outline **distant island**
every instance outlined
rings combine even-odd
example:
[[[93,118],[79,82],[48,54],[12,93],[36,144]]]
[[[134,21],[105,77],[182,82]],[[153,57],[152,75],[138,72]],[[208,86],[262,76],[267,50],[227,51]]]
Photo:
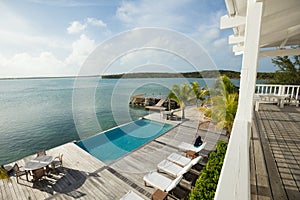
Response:
[[[112,78],[118,79],[121,78],[178,78],[182,77],[189,78],[218,78],[220,74],[221,75],[225,75],[231,79],[240,79],[240,72],[228,70],[204,70],[206,71],[198,72],[192,72],[172,73],[150,73],[152,72],[146,73],[129,73],[108,75],[104,75],[101,77],[105,79]],[[257,79],[260,80],[269,80],[274,78],[275,73],[271,72],[258,72],[257,75]]]
[[[225,75],[231,79],[240,79],[240,72],[228,70],[203,70],[205,71],[197,72],[189,72],[167,73],[159,73],[155,72],[155,73],[150,72],[138,73],[128,73],[118,74],[104,75],[100,76],[100,75],[79,76],[75,76],[45,77],[30,77],[8,78],[0,78],[0,80],[24,79],[40,79],[61,78],[80,78],[97,77],[101,77],[104,79],[110,79],[131,78],[183,78],[181,77],[190,78],[218,78],[220,74],[221,75]],[[274,79],[275,72],[258,72],[257,75],[257,79],[260,80],[269,80]]]

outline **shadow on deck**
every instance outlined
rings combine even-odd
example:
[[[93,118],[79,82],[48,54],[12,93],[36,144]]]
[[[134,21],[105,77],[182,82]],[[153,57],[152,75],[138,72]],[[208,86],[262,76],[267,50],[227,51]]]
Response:
[[[300,199],[300,122],[300,108],[296,108],[295,106],[287,106],[284,108],[280,108],[275,105],[262,105],[262,106],[259,112],[255,112],[254,119],[254,126],[251,137],[250,150],[251,199]]]

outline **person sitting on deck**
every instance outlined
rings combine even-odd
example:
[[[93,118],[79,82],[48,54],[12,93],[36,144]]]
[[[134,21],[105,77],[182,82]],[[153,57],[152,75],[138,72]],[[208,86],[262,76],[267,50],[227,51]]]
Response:
[[[194,146],[197,147],[201,146],[203,142],[202,141],[201,136],[198,136],[195,141]]]

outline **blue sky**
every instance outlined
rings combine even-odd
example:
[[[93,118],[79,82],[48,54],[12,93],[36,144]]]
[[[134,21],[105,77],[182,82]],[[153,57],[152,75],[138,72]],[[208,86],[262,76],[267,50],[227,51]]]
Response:
[[[135,30],[136,28],[155,27],[172,30],[191,38],[197,42],[214,62],[217,69],[227,69],[239,71],[241,63],[241,56],[234,56],[228,43],[228,36],[232,34],[232,30],[219,30],[220,16],[227,14],[224,0],[164,0],[160,1],[146,0],[71,0],[14,0],[0,2],[1,15],[0,22],[0,77],[21,77],[78,75],[84,62],[95,48],[125,31]],[[130,54],[130,58],[126,55],[113,63],[111,73],[127,72],[116,65],[144,65],[151,62],[154,56],[155,63],[162,65],[175,65],[183,62],[169,56],[169,64],[164,53],[158,56],[157,52],[144,51],[144,53]],[[259,62],[259,71],[274,71],[275,68],[268,58]],[[175,70],[180,71],[189,71],[190,69],[182,64],[181,69],[179,65]],[[152,55],[151,59],[148,54]]]

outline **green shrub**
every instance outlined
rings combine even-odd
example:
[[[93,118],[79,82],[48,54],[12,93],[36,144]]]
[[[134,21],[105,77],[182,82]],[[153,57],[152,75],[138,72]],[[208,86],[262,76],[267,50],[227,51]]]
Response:
[[[227,143],[220,140],[217,144],[217,150],[214,152],[210,153],[207,164],[206,165],[201,172],[201,174],[197,180],[195,186],[192,190],[189,196],[189,200],[206,200],[213,199],[214,197],[222,167],[227,147]]]
[[[7,174],[6,170],[1,167],[0,168],[0,180],[3,179],[4,179],[8,180],[9,178],[8,174]]]

